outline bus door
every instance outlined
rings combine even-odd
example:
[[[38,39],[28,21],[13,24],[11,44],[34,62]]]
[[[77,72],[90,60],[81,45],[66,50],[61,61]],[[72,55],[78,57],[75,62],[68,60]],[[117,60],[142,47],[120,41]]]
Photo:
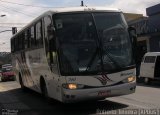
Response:
[[[50,84],[49,82],[50,86],[48,88],[50,89],[47,89],[51,91],[49,92],[47,92],[51,95],[56,98],[60,97],[57,95],[61,93],[60,92],[60,91],[56,89],[58,89],[59,85],[59,73],[58,69],[57,54],[55,46],[56,45],[55,41],[54,32],[52,21],[52,18],[50,16],[46,16],[45,18],[44,16],[45,34],[45,47],[46,53],[48,64],[50,68],[50,72],[48,73],[52,73],[50,75],[50,79],[52,80],[49,80]],[[57,92],[58,91],[59,91],[59,93]]]

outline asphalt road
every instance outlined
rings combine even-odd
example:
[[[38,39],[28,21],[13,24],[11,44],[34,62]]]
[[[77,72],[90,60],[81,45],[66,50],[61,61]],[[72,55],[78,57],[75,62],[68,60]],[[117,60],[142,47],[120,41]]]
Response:
[[[156,82],[154,82],[150,85],[138,84],[136,91],[136,93],[129,95],[117,97],[107,98],[106,100],[100,101],[84,102],[73,104],[64,104],[54,101],[54,100],[50,103],[49,103],[44,99],[41,96],[41,95],[30,90],[23,92],[20,88],[19,83],[18,85],[16,81],[11,81],[9,82],[0,82],[0,110],[1,108],[0,114],[5,115],[80,115],[78,114],[85,115],[89,115],[87,114],[96,115],[101,115],[105,114],[109,115],[112,114],[118,114],[122,115],[126,114],[139,115],[147,115],[145,114],[152,115],[159,115],[160,113],[160,83]],[[5,114],[6,112],[11,113],[9,114]]]

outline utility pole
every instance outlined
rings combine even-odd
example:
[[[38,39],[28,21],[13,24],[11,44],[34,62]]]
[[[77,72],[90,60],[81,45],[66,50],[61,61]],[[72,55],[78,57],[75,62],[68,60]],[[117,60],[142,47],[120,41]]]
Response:
[[[12,33],[13,35],[17,33],[17,27],[12,27]]]

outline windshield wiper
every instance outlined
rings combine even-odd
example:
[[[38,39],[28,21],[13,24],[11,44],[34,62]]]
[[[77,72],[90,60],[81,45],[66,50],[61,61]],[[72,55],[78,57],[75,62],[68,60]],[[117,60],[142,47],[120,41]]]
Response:
[[[99,51],[100,60],[101,60],[101,69],[102,69],[102,72],[104,70],[104,67],[103,67],[103,61],[102,61],[102,50],[101,47],[100,47],[102,43],[101,43],[100,37],[99,38],[98,29],[97,29],[95,18],[91,12],[92,18],[93,18],[94,26],[95,26],[95,30],[96,30],[96,37],[95,39],[97,46],[96,50],[88,64],[85,72],[87,72],[89,70],[89,68],[91,68],[92,63],[92,65]],[[97,38],[97,39],[96,39]]]
[[[113,59],[107,51],[107,48],[105,52],[103,49],[104,55],[105,53],[110,60],[111,61],[115,64],[116,67],[121,68],[121,66],[116,62],[114,58]],[[103,61],[104,61],[104,60],[103,59]]]
[[[98,47],[97,47],[95,52],[91,58],[91,60],[89,62],[85,71],[86,72],[89,70],[95,59],[98,53]]]

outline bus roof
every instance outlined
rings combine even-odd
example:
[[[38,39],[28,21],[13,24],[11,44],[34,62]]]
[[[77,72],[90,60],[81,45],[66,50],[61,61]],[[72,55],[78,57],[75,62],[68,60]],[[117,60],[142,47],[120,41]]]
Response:
[[[99,7],[68,7],[64,8],[55,8],[45,12],[43,14],[36,18],[34,20],[24,27],[14,35],[13,35],[11,39],[15,37],[13,36],[15,36],[19,33],[24,30],[31,25],[41,18],[47,14],[54,14],[61,13],[65,13],[69,12],[67,13],[74,12],[121,12],[121,10],[114,8]]]
[[[56,13],[70,12],[84,12],[87,11],[85,12],[92,11],[100,11],[113,12],[120,12],[120,10],[115,8],[111,8],[101,7],[69,7],[67,8],[59,8],[51,10],[52,11]]]

